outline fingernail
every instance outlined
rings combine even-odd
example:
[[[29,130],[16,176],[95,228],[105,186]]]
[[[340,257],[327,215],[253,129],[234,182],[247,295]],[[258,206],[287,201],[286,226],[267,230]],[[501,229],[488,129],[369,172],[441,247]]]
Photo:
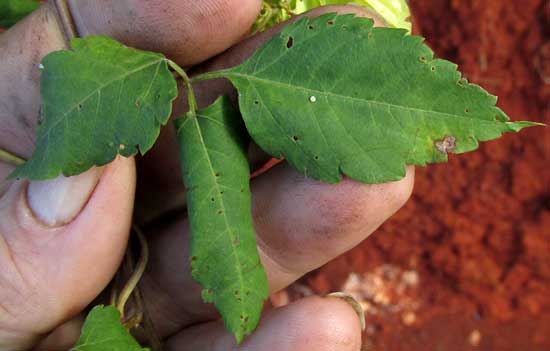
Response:
[[[364,310],[360,303],[350,294],[342,292],[337,292],[329,294],[328,293],[327,297],[332,297],[340,299],[349,304],[354,310],[357,313],[362,331],[364,331],[366,327],[365,315]]]
[[[61,226],[70,223],[81,211],[88,201],[99,180],[101,173],[101,168],[93,168],[88,171],[77,176],[69,177],[61,176],[52,180],[31,182],[28,187],[27,197],[30,208],[34,214],[40,221],[49,226],[54,227]]]

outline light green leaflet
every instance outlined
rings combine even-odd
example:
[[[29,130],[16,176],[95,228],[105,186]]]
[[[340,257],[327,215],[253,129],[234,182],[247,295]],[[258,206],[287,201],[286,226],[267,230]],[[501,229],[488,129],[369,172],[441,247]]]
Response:
[[[353,1],[349,0],[265,0],[264,7],[257,21],[255,26],[257,30],[264,30],[274,25],[290,19],[294,15],[301,14],[320,6],[353,4],[363,6],[373,10],[379,14],[386,22],[390,27],[407,29],[409,33],[411,30],[411,24],[409,20],[410,14],[409,8],[405,0],[357,0]]]
[[[247,157],[248,137],[239,114],[231,105],[229,99],[224,97],[219,99],[207,109],[194,113],[190,112],[183,118],[176,121],[181,149],[182,166],[187,190],[188,209],[192,235],[191,242],[191,253],[192,275],[203,287],[203,299],[207,302],[214,303],[223,317],[227,328],[235,335],[238,342],[255,329],[259,321],[264,300],[268,297],[269,289],[266,275],[260,261],[256,244],[251,212],[251,197],[249,185],[250,171]]]
[[[0,0],[0,27],[8,28],[24,17],[31,13],[33,11],[40,7],[41,3],[35,0]]]
[[[42,61],[43,69],[41,81],[42,104],[41,108],[42,122],[37,131],[36,149],[31,159],[10,176],[37,179],[53,178],[62,173],[67,176],[79,174],[95,165],[104,165],[112,161],[117,155],[130,156],[140,151],[144,153],[152,147],[159,134],[161,125],[166,124],[171,113],[172,102],[177,95],[177,87],[163,55],[129,48],[107,37],[92,36],[84,39],[73,39],[72,44],[73,51],[60,51],[49,54]]]
[[[290,6],[296,14],[299,14],[320,6],[331,5],[358,4],[373,9],[392,27],[406,29],[409,33],[411,30],[411,23],[409,22],[410,12],[409,8],[405,0],[290,0]]]
[[[80,339],[70,351],[148,351],[150,349],[142,348],[133,337],[125,328],[121,323],[119,310],[111,306],[95,306],[89,314],[85,322]]]
[[[401,179],[405,174],[405,164],[423,165],[430,163],[446,161],[448,152],[461,153],[477,149],[478,142],[497,138],[504,132],[516,131],[535,124],[527,122],[508,122],[508,118],[495,104],[496,98],[481,88],[462,79],[454,64],[440,59],[433,59],[433,54],[420,37],[408,36],[403,29],[372,28],[372,20],[349,15],[339,16],[328,14],[312,20],[305,18],[293,25],[288,26],[241,66],[219,73],[210,73],[209,77],[227,77],[238,88],[240,108],[248,130],[252,137],[266,152],[277,157],[284,157],[297,169],[308,176],[328,182],[338,182],[343,174],[367,183],[378,183]]]
[[[401,28],[406,29],[410,34],[412,27],[410,20],[410,11],[406,0],[363,0],[359,1],[354,1],[359,4],[365,3],[368,6],[372,7],[376,12],[380,14],[385,21],[391,26],[395,28]]]

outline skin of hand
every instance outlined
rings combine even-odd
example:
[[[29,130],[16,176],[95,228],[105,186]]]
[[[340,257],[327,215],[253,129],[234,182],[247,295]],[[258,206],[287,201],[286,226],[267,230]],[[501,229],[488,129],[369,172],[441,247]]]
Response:
[[[83,318],[82,311],[103,291],[118,269],[126,248],[134,211],[148,238],[152,257],[140,285],[149,315],[166,350],[275,350],[348,351],[361,349],[361,332],[355,311],[340,299],[315,297],[306,298],[282,308],[267,310],[257,331],[237,348],[232,336],[226,332],[213,306],[201,303],[200,288],[191,278],[189,264],[189,223],[184,213],[185,193],[181,180],[174,131],[170,124],[162,132],[159,142],[145,159],[120,159],[102,168],[95,168],[79,176],[40,182],[13,181],[0,183],[0,350],[68,350],[78,337]],[[272,292],[282,289],[300,277],[357,245],[403,205],[411,194],[415,170],[411,166],[402,181],[377,185],[365,185],[346,178],[335,186],[305,178],[284,163],[252,180],[253,211],[260,255],[267,272]],[[262,6],[259,0],[71,0],[69,4],[79,35],[106,34],[137,48],[162,52],[192,73],[236,65],[248,57],[279,28],[248,38],[249,31]],[[64,39],[52,5],[46,5],[0,36],[0,82],[0,100],[0,147],[26,159],[32,152],[40,102],[38,65],[44,54],[64,48]],[[235,95],[227,81],[202,82],[196,86],[199,104],[205,106],[221,94]],[[354,6],[333,6],[314,10],[309,15],[313,16],[328,12],[355,13],[373,17],[367,11]],[[0,179],[4,179],[14,167],[0,162]],[[257,150],[251,153],[251,164],[267,157]],[[185,97],[175,105],[175,116],[185,109]]]

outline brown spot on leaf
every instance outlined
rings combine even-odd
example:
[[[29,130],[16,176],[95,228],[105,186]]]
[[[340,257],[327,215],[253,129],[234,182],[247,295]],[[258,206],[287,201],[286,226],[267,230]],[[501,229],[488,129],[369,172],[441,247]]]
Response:
[[[447,136],[442,140],[440,140],[435,142],[435,146],[438,150],[439,151],[446,154],[451,153],[453,153],[456,149],[456,144],[457,140],[456,137],[452,136]]]

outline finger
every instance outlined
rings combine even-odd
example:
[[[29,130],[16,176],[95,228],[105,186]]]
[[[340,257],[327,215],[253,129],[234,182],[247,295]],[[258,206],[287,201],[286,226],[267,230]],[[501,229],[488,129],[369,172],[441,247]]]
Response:
[[[405,178],[401,181],[376,185],[363,184],[346,178],[340,184],[332,185],[305,178],[285,163],[278,166],[252,181],[254,226],[256,231],[260,257],[268,275],[271,292],[280,290],[310,271],[326,263],[361,242],[403,205],[411,194],[414,176],[414,167],[409,167]],[[191,277],[189,246],[190,237],[188,220],[183,218],[150,230],[151,259],[141,285],[153,322],[161,336],[171,335],[185,326],[218,318],[214,306],[201,303],[201,288]]]
[[[35,133],[40,107],[40,75],[39,64],[43,56],[53,51],[62,49],[64,45],[62,30],[58,23],[52,6],[48,3],[0,36],[0,82],[4,82],[0,86],[0,149],[8,151],[23,158],[28,158],[34,149]],[[0,174],[0,178],[4,179],[7,173],[4,167]]]
[[[282,165],[275,170],[253,181],[252,186],[259,244],[261,257],[269,275],[272,292],[282,288],[298,278],[306,272],[319,266],[357,244],[400,207],[410,195],[414,176],[414,168],[409,168],[406,178],[400,182],[370,186],[347,180],[336,187],[306,179],[299,175],[287,165]],[[217,317],[214,308],[201,303],[200,288],[190,277],[188,259],[188,225],[186,220],[156,228],[152,234],[152,261],[143,283],[150,302],[154,321],[162,335],[169,335],[184,326]],[[312,11],[310,15],[318,15],[327,12],[358,12],[360,8],[347,6],[331,6]],[[239,59],[251,53],[266,38],[261,38],[254,44],[241,44],[249,47],[249,52]],[[231,50],[224,55],[240,55]],[[208,94],[201,97],[207,101]],[[214,62],[211,65],[221,68]],[[222,80],[215,83],[225,84]],[[204,92],[209,89],[204,85]],[[219,65],[224,61],[220,58]]]
[[[261,8],[262,0],[123,0],[70,0],[69,4],[78,30],[81,35],[94,34],[105,34],[116,38],[131,46],[164,53],[180,64],[185,65],[196,64],[225,50],[234,44],[249,32]]]
[[[167,211],[183,207],[185,203],[185,191],[182,185],[178,154],[173,152],[177,147],[176,134],[173,126],[170,124],[162,130],[159,140],[152,151],[138,165],[140,177],[137,196],[136,217],[142,219],[144,224]],[[268,40],[289,23],[283,23],[240,43],[221,55],[198,66],[191,71],[190,75],[196,75],[202,72],[223,69],[238,65],[249,57]],[[229,95],[236,101],[236,91],[228,80],[218,79],[196,83],[194,87],[199,106],[206,107],[215,101],[220,95]],[[382,26],[384,23],[377,14],[362,7],[354,6],[325,6],[313,10],[304,15],[315,17],[325,13],[336,12],[341,14],[352,13],[362,16],[374,18],[376,25]],[[249,157],[252,165],[258,165],[270,157],[262,152],[256,145],[252,143]],[[178,100],[174,112],[174,117],[179,117],[188,110],[187,99],[183,98]],[[298,16],[291,21],[297,20],[303,16]],[[171,171],[163,171],[167,169]]]
[[[282,164],[271,171],[256,179],[253,184],[254,194],[254,222],[258,237],[259,245],[268,274],[272,291],[277,291],[285,287],[306,273],[324,264],[360,243],[405,204],[412,192],[414,181],[414,167],[408,167],[406,177],[401,181],[373,185],[365,184],[346,178],[339,184],[332,185],[308,179],[299,174],[287,164]]]
[[[82,314],[78,316],[58,327],[50,333],[33,348],[32,351],[63,351],[70,350],[77,342],[81,334],[81,332],[85,319],[84,315]]]
[[[247,351],[265,351],[269,350],[286,351],[359,351],[361,346],[361,330],[359,320],[356,313],[347,303],[335,298],[328,298],[310,297],[296,302],[284,307],[267,312],[258,328],[242,345],[236,346],[234,337],[227,332],[221,323],[209,323],[184,330],[168,339],[166,343],[166,350],[173,350],[184,351],[191,350],[218,351],[226,350]]]
[[[184,0],[71,0],[70,5],[78,31],[83,35],[90,34],[107,34],[136,47],[162,52],[184,65],[197,63],[225,50],[236,42],[248,32],[259,11],[262,0],[206,0],[202,1]],[[55,8],[52,1],[44,6],[0,36],[0,61],[2,65],[0,72],[0,81],[11,83],[0,85],[0,96],[3,100],[0,106],[0,120],[2,128],[0,138],[0,148],[23,157],[28,157],[34,146],[34,130],[39,112],[40,97],[39,88],[40,72],[38,66],[42,58],[51,51],[63,49],[65,45],[63,29],[58,22]]]
[[[304,16],[311,17],[316,17],[327,13],[350,14],[354,14],[361,17],[368,17],[374,19],[374,26],[385,26],[385,22],[377,13],[362,6],[346,5],[330,5],[316,8],[302,15],[294,17],[288,21],[280,24],[239,43],[223,54],[212,59],[196,67],[191,71],[191,75],[196,75],[204,72],[224,69],[236,66],[240,64],[254,54],[263,44],[289,24],[297,21]],[[207,84],[213,82],[200,82],[196,84],[198,97],[203,99],[201,102],[205,104],[210,104],[221,94],[215,90],[219,90],[225,92],[229,91],[228,86],[224,84],[219,84],[225,80],[216,80],[213,88]]]
[[[93,169],[79,176],[68,178],[62,177],[48,181],[28,183],[19,181],[11,183],[0,199],[0,294],[0,331],[11,330],[15,336],[9,345],[15,350],[35,341],[50,330],[79,313],[104,289],[114,275],[124,253],[131,223],[135,182],[135,167],[132,159],[120,159],[102,169]]]

